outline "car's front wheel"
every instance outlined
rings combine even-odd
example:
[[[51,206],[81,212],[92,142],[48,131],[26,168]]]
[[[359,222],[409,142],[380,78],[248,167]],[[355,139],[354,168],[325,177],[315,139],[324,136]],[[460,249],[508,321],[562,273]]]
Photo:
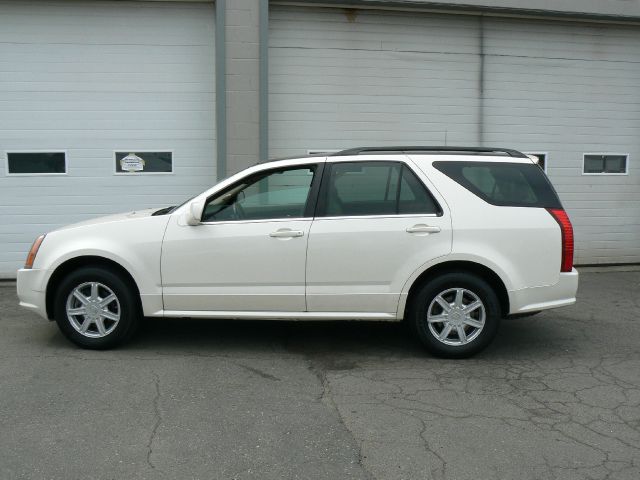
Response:
[[[115,271],[104,267],[84,267],[70,273],[60,284],[56,292],[54,317],[62,333],[71,341],[81,347],[91,349],[105,349],[114,347],[128,340],[135,330],[139,322],[140,310],[137,294],[128,281]]]
[[[475,275],[463,272],[454,272],[444,274],[422,285],[412,297],[407,319],[414,332],[426,348],[435,355],[452,358],[462,358],[472,356],[486,347],[496,335],[501,316],[500,305],[496,294],[486,281]]]

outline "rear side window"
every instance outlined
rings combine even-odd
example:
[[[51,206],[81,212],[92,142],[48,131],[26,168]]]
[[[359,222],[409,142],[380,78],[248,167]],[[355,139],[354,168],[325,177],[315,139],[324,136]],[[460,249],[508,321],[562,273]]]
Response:
[[[396,162],[342,162],[329,165],[327,180],[323,185],[320,216],[351,216],[374,215],[416,214],[439,214],[441,210],[431,195],[422,183],[410,169],[402,163]]]
[[[562,208],[556,192],[541,168],[534,164],[494,162],[479,162],[435,161],[433,166],[482,199],[491,204],[501,206],[552,208]]]

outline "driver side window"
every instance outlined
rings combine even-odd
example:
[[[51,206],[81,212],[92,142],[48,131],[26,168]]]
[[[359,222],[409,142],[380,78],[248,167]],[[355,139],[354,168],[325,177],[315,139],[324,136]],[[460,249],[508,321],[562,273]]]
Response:
[[[316,167],[314,165],[259,173],[241,181],[208,200],[203,212],[202,222],[272,219],[283,218],[297,218],[304,217],[305,209]]]

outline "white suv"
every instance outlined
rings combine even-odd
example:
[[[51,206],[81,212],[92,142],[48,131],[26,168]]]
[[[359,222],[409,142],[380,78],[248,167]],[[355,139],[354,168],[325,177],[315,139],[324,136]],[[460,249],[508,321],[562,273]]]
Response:
[[[112,347],[129,338],[142,316],[259,319],[406,321],[428,350],[441,356],[464,357],[480,351],[494,338],[501,318],[574,304],[579,275],[573,267],[573,228],[548,178],[535,162],[517,150],[445,147],[388,147],[351,149],[331,156],[278,160],[259,164],[228,178],[180,206],[113,215],[64,227],[37,238],[17,279],[20,304],[55,322],[69,339],[82,347],[100,349]]]

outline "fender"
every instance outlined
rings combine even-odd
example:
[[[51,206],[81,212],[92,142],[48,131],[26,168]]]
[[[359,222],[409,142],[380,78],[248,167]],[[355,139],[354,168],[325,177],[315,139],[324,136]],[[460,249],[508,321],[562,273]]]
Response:
[[[513,289],[511,282],[503,269],[493,262],[484,257],[466,253],[454,253],[435,258],[425,263],[413,272],[404,284],[399,298],[396,318],[400,320],[404,317],[409,291],[419,277],[425,272],[432,268],[443,265],[450,262],[463,261],[474,263],[487,268],[494,272],[501,280],[507,289],[507,292]]]
[[[109,260],[119,265],[131,275],[140,293],[144,314],[149,315],[162,311],[162,291],[160,265],[161,247],[168,216],[150,216],[125,220],[85,225],[57,230],[48,234],[38,254],[34,267],[44,272],[40,287],[45,292],[55,270],[67,261],[88,256],[99,257]]]

